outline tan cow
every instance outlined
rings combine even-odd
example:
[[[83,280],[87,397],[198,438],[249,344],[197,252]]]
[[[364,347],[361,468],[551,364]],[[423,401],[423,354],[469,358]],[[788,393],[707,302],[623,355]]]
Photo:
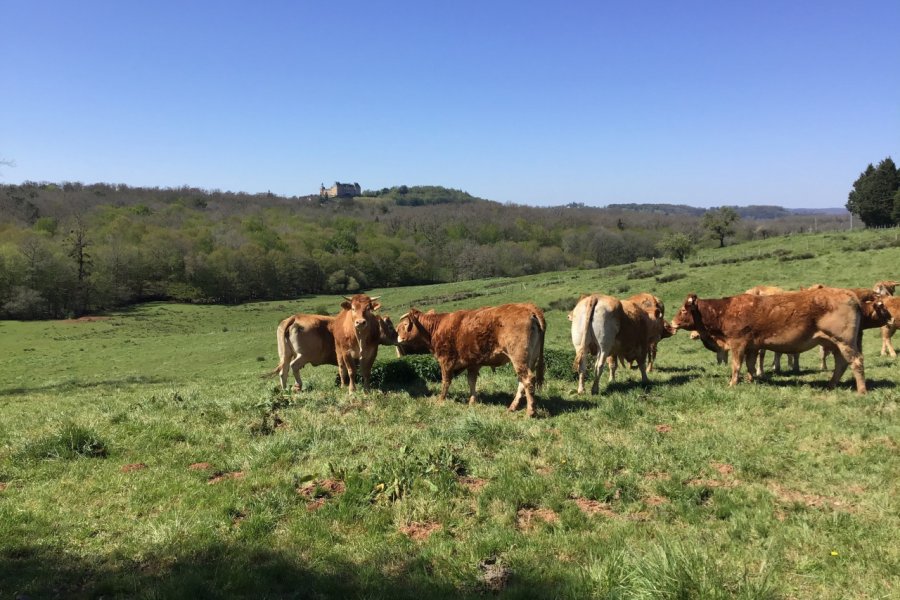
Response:
[[[335,317],[300,313],[293,315],[281,321],[276,329],[277,344],[279,356],[279,364],[269,375],[280,375],[282,389],[286,389],[289,370],[292,372],[295,380],[294,391],[302,391],[303,385],[299,369],[308,364],[315,366],[326,364],[338,366],[333,331]],[[397,333],[390,317],[378,317],[379,329],[379,344],[384,345],[397,345]]]
[[[691,331],[690,336],[690,340],[701,340],[701,341],[707,349],[716,353],[717,364],[724,364],[728,362],[728,354],[729,356],[728,349],[718,348],[710,339],[704,340],[698,331]]]
[[[861,326],[858,336],[858,346],[862,353],[863,330],[889,326],[888,322],[892,318],[884,303],[884,299],[891,296],[884,296],[873,290],[865,288],[830,288],[834,289],[845,289],[855,295],[860,303],[862,314]],[[827,370],[827,356],[834,353],[823,346],[820,350],[821,370]]]
[[[839,381],[849,364],[854,374],[858,394],[866,393],[863,359],[858,346],[858,336],[862,320],[860,302],[852,292],[833,288],[824,288],[772,296],[741,295],[717,299],[700,299],[694,294],[689,295],[672,322],[673,326],[699,332],[702,337],[719,347],[730,349],[732,354],[732,374],[729,385],[737,384],[742,364],[746,358],[750,381],[758,350],[765,349],[782,352],[801,352],[818,345],[838,351],[834,372],[828,386],[832,389]]]
[[[636,361],[641,372],[642,382],[648,383],[646,366],[650,341],[657,332],[661,322],[651,320],[646,311],[633,302],[599,294],[591,294],[580,299],[568,317],[572,321],[571,336],[576,355],[573,367],[579,374],[577,393],[581,394],[585,391],[586,365],[585,356],[597,356],[594,365],[594,378],[590,393],[595,394],[599,392],[599,380],[608,357],[617,356],[629,361]]]
[[[544,360],[543,353],[546,324],[542,310],[529,302],[445,313],[424,313],[413,308],[397,323],[398,343],[402,346],[409,344],[426,344],[440,365],[442,381],[440,401],[444,402],[453,377],[466,370],[470,391],[469,404],[476,403],[476,381],[482,366],[496,367],[511,362],[519,382],[515,396],[509,407],[509,412],[517,409],[524,394],[527,404],[526,415],[534,415],[534,391],[542,385],[544,376]]]

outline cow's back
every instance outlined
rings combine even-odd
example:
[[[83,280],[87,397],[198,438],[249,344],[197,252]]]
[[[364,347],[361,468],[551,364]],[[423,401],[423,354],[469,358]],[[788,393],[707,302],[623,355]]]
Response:
[[[504,364],[509,361],[507,354],[515,349],[519,343],[528,342],[523,336],[530,332],[533,319],[537,320],[543,330],[545,326],[542,310],[536,306],[528,303],[519,303],[469,310],[457,311],[444,315],[432,335],[432,346],[435,356],[452,362],[460,367],[479,364],[489,366]]]
[[[325,364],[336,364],[335,344],[333,332],[334,318],[329,316],[302,314],[294,315],[293,322],[289,324],[286,334],[296,353],[303,355],[306,362],[315,366]]]

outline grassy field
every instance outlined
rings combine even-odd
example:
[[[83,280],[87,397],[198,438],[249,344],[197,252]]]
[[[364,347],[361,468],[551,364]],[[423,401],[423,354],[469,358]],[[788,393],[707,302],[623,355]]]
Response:
[[[152,304],[98,318],[68,322],[0,322],[0,598],[138,597],[369,598],[471,597],[499,593],[504,597],[615,598],[895,598],[900,596],[900,476],[898,407],[900,363],[878,356],[878,331],[865,334],[867,396],[856,396],[849,373],[837,391],[826,391],[815,351],[801,356],[801,375],[773,375],[763,382],[727,388],[729,370],[683,332],[662,343],[649,388],[628,368],[597,396],[578,396],[567,364],[573,356],[566,314],[582,291],[625,296],[649,290],[664,298],[670,317],[690,291],[707,298],[738,293],[755,284],[869,286],[878,279],[899,277],[896,231],[796,236],[706,252],[684,264],[666,262],[526,277],[371,291],[382,295],[383,313],[398,316],[410,306],[446,310],[532,300],[547,311],[547,348],[558,366],[538,396],[538,419],[504,412],[516,384],[509,369],[482,372],[480,405],[467,407],[465,376],[455,380],[445,406],[436,402],[437,383],[422,379],[349,398],[334,386],[335,367],[306,368],[303,394],[281,394],[274,379],[259,378],[278,363],[273,330],[280,319],[293,312],[337,312],[337,297],[225,307]],[[379,359],[388,374],[393,349],[383,347]]]

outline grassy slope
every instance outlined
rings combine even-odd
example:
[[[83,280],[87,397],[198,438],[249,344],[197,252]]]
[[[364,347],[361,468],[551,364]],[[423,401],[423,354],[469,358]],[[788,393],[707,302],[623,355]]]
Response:
[[[890,597],[900,593],[897,389],[898,363],[877,356],[877,332],[866,333],[868,396],[856,397],[848,375],[839,391],[825,392],[815,352],[802,356],[803,374],[727,389],[727,369],[683,333],[662,343],[652,386],[644,390],[627,370],[598,396],[577,397],[569,380],[551,379],[539,397],[539,420],[504,413],[515,383],[505,369],[481,374],[482,405],[465,406],[465,377],[451,387],[452,402],[440,407],[431,395],[376,392],[350,399],[333,387],[334,367],[306,368],[307,392],[289,397],[273,392],[274,381],[257,377],[276,363],[273,330],[279,319],[291,312],[338,306],[334,296],[227,308],[150,304],[94,322],[0,323],[0,595],[198,597],[227,594],[258,597],[357,596],[373,597],[466,596],[501,586],[509,596],[623,597]],[[879,278],[896,277],[900,249],[885,246],[895,232],[784,238],[707,253],[693,260],[709,261],[785,250],[817,257],[783,262],[773,259],[700,267],[666,263],[661,271],[687,275],[669,283],[626,278],[633,266],[381,291],[386,312],[396,316],[411,305],[442,310],[528,300],[548,308],[548,348],[571,351],[566,311],[581,292],[601,291],[623,296],[647,289],[664,298],[669,316],[691,290],[705,297],[733,294],[761,282],[791,287],[815,282],[867,286]],[[310,481],[321,483],[318,511],[296,490]],[[440,529],[421,541],[403,533],[410,524]],[[218,472],[242,474],[209,485]],[[344,493],[326,491],[332,481],[344,482]],[[135,462],[147,467],[123,473],[122,467]],[[283,423],[271,430],[275,413]]]

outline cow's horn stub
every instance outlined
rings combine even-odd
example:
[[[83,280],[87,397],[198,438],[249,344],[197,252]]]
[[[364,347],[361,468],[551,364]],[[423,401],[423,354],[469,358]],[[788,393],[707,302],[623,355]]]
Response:
[[[380,298],[380,296],[374,296],[376,297],[371,297],[370,300],[374,302]]]

